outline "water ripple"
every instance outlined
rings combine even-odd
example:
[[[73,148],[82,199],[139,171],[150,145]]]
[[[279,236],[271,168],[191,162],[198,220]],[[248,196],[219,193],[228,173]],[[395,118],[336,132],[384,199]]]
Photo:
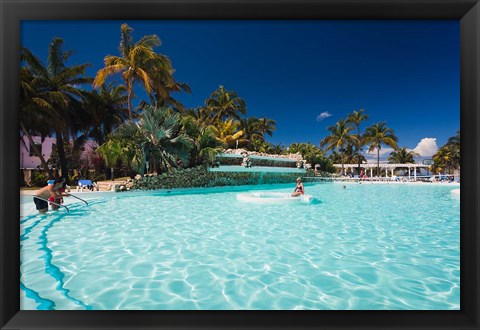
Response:
[[[459,309],[460,293],[459,242],[459,212],[443,187],[352,185],[345,191],[335,184],[321,184],[306,187],[322,203],[307,205],[259,205],[236,202],[236,192],[200,194],[118,194],[108,200],[92,201],[88,207],[75,207],[68,215],[57,213],[44,228],[39,219],[31,218],[23,223],[23,241],[41,226],[42,231],[36,242],[42,247],[45,271],[58,282],[56,290],[66,299],[84,308],[103,309],[356,309]],[[22,246],[22,257],[28,265],[29,272],[22,275],[32,290],[44,280],[32,281],[38,263],[30,263],[27,255],[35,255],[30,246]]]

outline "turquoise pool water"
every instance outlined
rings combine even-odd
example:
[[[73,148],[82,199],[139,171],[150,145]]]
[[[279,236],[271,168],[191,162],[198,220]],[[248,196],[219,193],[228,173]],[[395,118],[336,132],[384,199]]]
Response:
[[[236,201],[238,192],[268,190],[279,192],[293,191],[293,185],[262,186],[182,192],[151,192],[78,195],[90,201],[88,206],[71,198],[65,200],[71,212],[61,210],[44,215],[36,214],[31,196],[22,196],[20,232],[21,254],[21,309],[83,309],[106,310],[155,309],[256,310],[275,309],[392,310],[403,309],[426,310],[454,310],[460,308],[460,202],[449,194],[454,187],[448,185],[368,184],[352,184],[323,183],[306,186],[306,192],[316,197],[313,204],[291,203],[284,205],[255,204]]]

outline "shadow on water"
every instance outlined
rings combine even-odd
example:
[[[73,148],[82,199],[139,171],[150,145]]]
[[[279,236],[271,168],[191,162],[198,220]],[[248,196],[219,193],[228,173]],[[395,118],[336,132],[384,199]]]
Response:
[[[324,201],[321,200],[317,198],[313,198],[311,202],[308,204],[316,204],[314,205],[324,204]]]

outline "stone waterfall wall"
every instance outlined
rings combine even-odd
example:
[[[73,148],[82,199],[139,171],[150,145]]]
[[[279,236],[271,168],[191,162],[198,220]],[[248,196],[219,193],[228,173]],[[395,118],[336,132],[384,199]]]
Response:
[[[211,187],[228,186],[266,184],[283,183],[290,183],[295,184],[295,179],[300,175],[296,173],[254,172],[210,172],[205,166],[200,166],[195,168],[182,169],[178,169],[171,172],[153,176],[146,176],[134,179],[124,185],[118,187],[116,191],[135,190],[171,189],[178,188]],[[304,174],[301,176],[308,176],[313,174],[311,173]]]

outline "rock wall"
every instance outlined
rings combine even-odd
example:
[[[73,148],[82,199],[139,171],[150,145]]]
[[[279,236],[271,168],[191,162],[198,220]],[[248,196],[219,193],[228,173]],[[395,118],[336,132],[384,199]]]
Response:
[[[252,172],[210,172],[205,166],[200,166],[195,168],[182,169],[154,176],[146,176],[131,180],[124,185],[118,187],[115,191],[136,190],[170,189],[179,188],[210,187],[228,186],[266,184],[283,183],[290,183],[295,184],[295,179],[300,175],[296,173]],[[307,172],[306,176],[311,175]]]

